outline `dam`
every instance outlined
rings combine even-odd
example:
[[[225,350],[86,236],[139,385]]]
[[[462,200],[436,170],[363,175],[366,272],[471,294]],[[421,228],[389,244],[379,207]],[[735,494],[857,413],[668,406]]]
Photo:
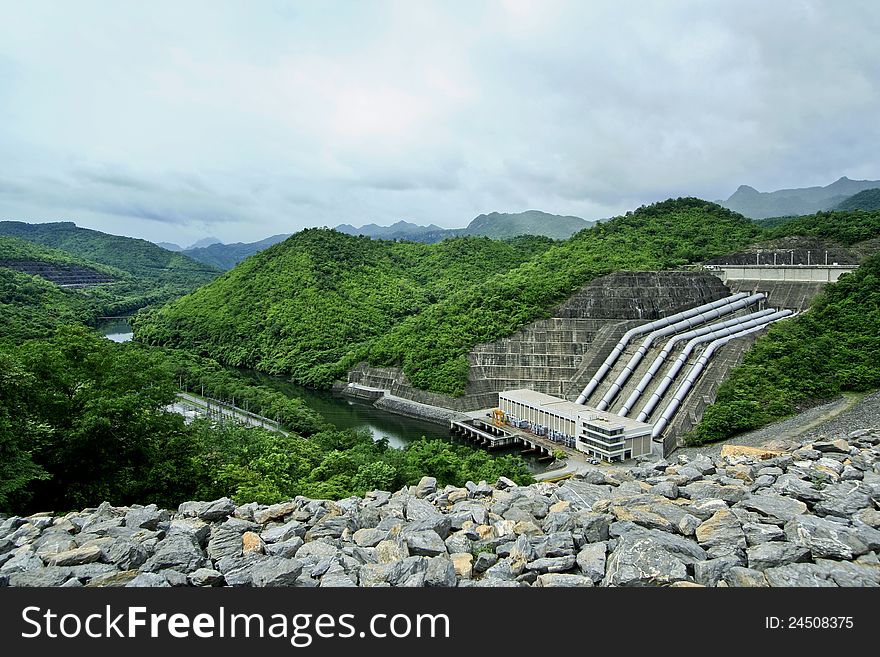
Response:
[[[593,280],[549,312],[549,317],[527,325],[506,338],[475,346],[468,355],[470,370],[465,395],[452,397],[413,388],[400,369],[358,366],[349,373],[349,389],[370,388],[416,402],[464,412],[498,407],[500,392],[525,389],[653,425],[654,452],[667,455],[680,445],[682,437],[698,424],[706,407],[714,402],[718,387],[760,334],[772,324],[804,311],[825,285],[854,270],[857,265],[778,265],[718,264],[686,271],[618,272]]]

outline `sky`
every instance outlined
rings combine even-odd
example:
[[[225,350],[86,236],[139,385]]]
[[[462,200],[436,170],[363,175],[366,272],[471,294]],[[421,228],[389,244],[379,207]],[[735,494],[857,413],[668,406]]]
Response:
[[[440,0],[200,2],[117,0],[0,0],[0,219],[37,222],[66,220],[103,231],[186,245],[209,234],[226,242],[250,241],[307,227],[406,221],[460,228],[480,213],[536,210],[595,219],[613,216],[651,202],[684,195],[724,200],[742,183],[763,190],[828,184],[840,177],[880,180],[880,4],[874,0],[783,1],[625,0]]]

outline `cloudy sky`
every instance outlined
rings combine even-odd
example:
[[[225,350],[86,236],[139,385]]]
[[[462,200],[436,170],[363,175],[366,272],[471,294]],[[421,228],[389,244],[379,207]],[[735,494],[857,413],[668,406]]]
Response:
[[[100,230],[186,244],[208,234],[226,241],[250,241],[308,226],[412,221],[456,228],[483,212],[536,209],[597,219],[676,195],[726,198],[743,182],[761,190],[827,184],[840,177],[880,179],[880,4],[875,0],[639,1],[471,0],[188,2],[0,0],[0,219],[35,221],[69,220]]]

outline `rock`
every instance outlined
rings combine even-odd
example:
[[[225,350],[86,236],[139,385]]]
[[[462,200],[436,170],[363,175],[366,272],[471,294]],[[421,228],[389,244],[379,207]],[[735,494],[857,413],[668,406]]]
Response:
[[[810,557],[810,550],[801,546],[786,542],[768,542],[747,548],[748,567],[755,570],[764,570],[792,563],[807,561]]]
[[[677,528],[680,533],[685,536],[694,536],[697,529],[701,525],[701,520],[695,516],[688,513],[686,513],[680,520],[677,525]],[[727,508],[725,504],[724,508]]]
[[[785,532],[778,526],[760,522],[755,523],[744,523],[743,528],[748,546],[752,546],[771,541],[780,541],[785,539]]]
[[[425,585],[426,574],[428,566],[428,559],[421,556],[412,556],[396,562],[390,565],[387,579],[391,586],[400,587],[420,587]]]
[[[21,572],[14,572],[8,575],[8,586],[15,587],[56,587],[60,586],[72,576],[70,572],[67,568],[53,566],[42,568],[37,568],[32,570]]]
[[[387,582],[391,566],[390,564],[374,564],[368,563],[361,568],[359,574],[359,585],[362,587],[386,587],[391,585]]]
[[[376,545],[376,556],[379,563],[391,563],[400,561],[410,556],[410,552],[406,541],[397,536],[382,541]]]
[[[880,569],[875,565],[868,565],[855,562],[845,562],[831,561],[824,559],[817,559],[815,564],[813,564],[816,574],[822,574],[826,580],[830,580],[840,587],[880,587]]]
[[[294,586],[303,569],[303,563],[296,559],[288,559],[270,556],[256,563],[253,567],[251,573],[253,585],[259,587],[275,587]]]
[[[880,528],[880,511],[875,509],[867,508],[856,513],[853,517],[853,519],[866,525],[876,528]]]
[[[769,585],[763,573],[759,571],[739,566],[732,566],[723,576],[723,580],[729,587],[768,587]]]
[[[738,559],[732,556],[723,557],[694,563],[694,578],[695,582],[707,587],[715,587],[731,568],[739,565]]]
[[[603,542],[585,545],[577,555],[576,560],[577,565],[584,576],[588,577],[595,583],[599,582],[605,577],[606,563],[606,556],[607,544]]]
[[[826,486],[822,490],[822,499],[814,507],[814,511],[817,515],[828,516],[828,515],[849,518],[865,508],[870,508],[872,504],[871,499],[875,494],[871,487],[862,481],[846,481]]]
[[[499,490],[504,490],[510,488],[516,488],[517,484],[512,480],[506,477],[502,476],[497,479],[496,486]]]
[[[344,569],[340,564],[334,563],[320,579],[320,587],[324,588],[357,587],[356,583]]]
[[[746,539],[740,522],[734,514],[728,509],[721,509],[710,518],[698,526],[695,531],[697,541],[703,549],[721,545],[727,545],[742,548],[746,548]]]
[[[542,573],[560,573],[573,569],[576,563],[576,559],[573,554],[568,556],[552,557],[539,558],[526,564],[526,569]]]
[[[140,544],[134,541],[123,539],[110,540],[112,541],[106,546],[101,548],[102,554],[100,560],[104,562],[113,564],[122,570],[136,569],[146,562],[148,557],[147,550]]]
[[[685,563],[665,550],[661,549],[648,537],[635,534],[627,534],[621,538],[617,546],[608,558],[605,577],[603,581],[603,586],[654,586],[668,584],[687,578],[687,568]]]
[[[469,553],[471,550],[472,541],[466,536],[465,532],[458,532],[450,536],[445,541],[446,549],[450,554],[463,553]]]
[[[433,519],[440,514],[438,510],[428,501],[414,497],[410,497],[406,502],[405,511],[406,519],[411,522],[419,521],[427,519]]]
[[[549,513],[556,513],[567,512],[571,510],[571,503],[565,499],[560,501],[556,502],[549,507]]]
[[[432,587],[455,587],[457,582],[456,577],[456,569],[452,560],[446,554],[428,559],[427,568],[425,574],[425,586]]]
[[[407,531],[402,534],[402,537],[405,541],[410,554],[412,555],[433,557],[442,554],[446,554],[446,547],[444,541],[435,531],[428,530],[426,531]]]
[[[415,494],[417,498],[424,498],[435,493],[437,488],[437,481],[435,477],[423,476],[416,487]]]
[[[184,533],[170,533],[166,538],[159,542],[154,553],[140,569],[145,572],[155,572],[167,568],[174,568],[184,572],[193,571],[200,567],[208,565],[208,561],[197,541],[195,535]]]
[[[131,527],[136,529],[140,528],[153,531],[157,529],[159,524],[169,521],[170,517],[169,513],[164,510],[159,510],[154,503],[145,507],[131,509],[125,514],[124,521],[126,527]]]
[[[293,538],[280,542],[267,544],[266,549],[267,554],[284,558],[291,558],[297,554],[299,549],[303,546],[304,542],[302,538],[295,536]]]
[[[184,502],[179,506],[178,511],[183,517],[197,517],[202,520],[209,522],[224,519],[232,515],[236,508],[235,502],[228,498],[224,497],[211,502]]]
[[[836,583],[827,579],[821,571],[816,569],[815,564],[797,563],[767,569],[763,573],[769,586],[774,587],[836,587]]]
[[[85,586],[90,588],[117,587],[124,587],[130,582],[136,578],[139,574],[137,570],[127,570],[123,571],[112,572],[90,578],[88,582]],[[76,581],[79,582],[78,578]]]
[[[297,550],[296,555],[298,559],[303,560],[309,557],[315,557],[319,558],[336,556],[338,549],[334,546],[324,541],[318,540],[305,543]]]
[[[170,587],[170,585],[165,577],[158,573],[150,572],[142,572],[128,582],[124,587],[137,588],[147,588]]]
[[[480,573],[484,572],[497,563],[499,557],[495,553],[481,552],[477,554],[473,567],[473,572]]]
[[[813,484],[798,477],[794,474],[787,473],[778,477],[773,485],[773,489],[782,495],[795,498],[804,502],[813,503],[822,499],[822,491]]]
[[[824,453],[831,453],[848,454],[850,447],[848,441],[841,439],[836,439],[838,440],[814,442],[811,449]]]
[[[193,536],[200,545],[204,545],[211,533],[212,529],[211,525],[197,518],[186,518],[184,519],[175,519],[170,522],[168,534],[179,533],[189,534]]]
[[[767,494],[757,495],[751,494],[736,506],[754,511],[775,520],[786,522],[798,515],[807,513],[807,506],[803,502],[778,495]]]
[[[265,553],[265,545],[259,535],[249,530],[242,535],[242,554],[257,553],[261,554]]]
[[[788,522],[785,526],[785,535],[787,540],[795,544],[809,549],[814,558],[831,558],[845,560],[851,560],[854,556],[858,556],[869,551],[869,546],[859,540],[856,531],[843,523],[828,519],[812,516],[800,516]]]
[[[698,481],[679,488],[681,495],[691,500],[718,499],[730,504],[734,504],[745,498],[746,492],[742,486],[728,485],[722,485],[713,481]]]
[[[253,578],[252,573],[255,566],[259,561],[269,558],[255,553],[249,553],[248,555],[236,556],[227,556],[218,561],[216,565],[218,571],[222,573],[228,586],[237,587],[250,587],[253,583]]]
[[[646,509],[620,506],[612,506],[610,510],[615,517],[620,521],[630,521],[650,529],[657,529],[669,532],[675,531],[675,525],[661,516]]]
[[[189,581],[192,586],[205,587],[222,586],[225,580],[221,572],[208,568],[200,568],[189,575]]]
[[[549,574],[543,574],[538,576],[534,586],[541,587],[589,587],[593,586],[593,582],[590,578],[578,575],[570,574],[560,574],[553,573]]]
[[[679,497],[679,488],[673,481],[664,481],[653,486],[650,490],[651,493],[665,497],[669,499],[675,499]]]
[[[297,510],[296,502],[290,501],[272,505],[267,508],[253,511],[253,518],[256,523],[263,525],[269,522],[281,519],[293,513]]]
[[[473,575],[473,555],[469,553],[455,553],[450,555],[456,576],[461,579],[471,579]]]
[[[353,533],[353,540],[358,546],[365,547],[375,547],[388,536],[388,532],[383,530],[373,529],[361,529]]]
[[[296,537],[301,539],[305,537],[306,530],[305,526],[296,520],[292,520],[284,524],[268,527],[261,532],[260,536],[266,544],[284,542]]]
[[[226,529],[221,526],[216,526],[212,531],[206,550],[207,554],[212,560],[216,561],[228,556],[240,556],[242,553],[243,543],[242,534],[236,531]]]
[[[48,565],[53,566],[72,566],[90,563],[98,561],[101,557],[102,551],[99,546],[94,545],[87,547],[81,547],[52,555],[48,560]]]
[[[340,538],[346,532],[353,532],[358,529],[350,515],[338,515],[336,516],[326,515],[305,533],[305,539],[307,543],[322,538]]]
[[[707,520],[719,510],[729,508],[726,502],[719,499],[705,498],[693,502],[684,508],[687,512],[696,517],[701,521]]]

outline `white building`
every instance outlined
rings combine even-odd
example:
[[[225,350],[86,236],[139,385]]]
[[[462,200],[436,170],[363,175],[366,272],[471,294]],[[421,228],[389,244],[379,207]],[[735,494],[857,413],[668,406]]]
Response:
[[[499,407],[506,417],[514,422],[527,423],[524,427],[535,432],[553,432],[574,438],[576,449],[589,455],[611,461],[628,459],[651,453],[652,441],[651,437],[652,425],[572,402],[528,389],[519,389],[499,393]]]

